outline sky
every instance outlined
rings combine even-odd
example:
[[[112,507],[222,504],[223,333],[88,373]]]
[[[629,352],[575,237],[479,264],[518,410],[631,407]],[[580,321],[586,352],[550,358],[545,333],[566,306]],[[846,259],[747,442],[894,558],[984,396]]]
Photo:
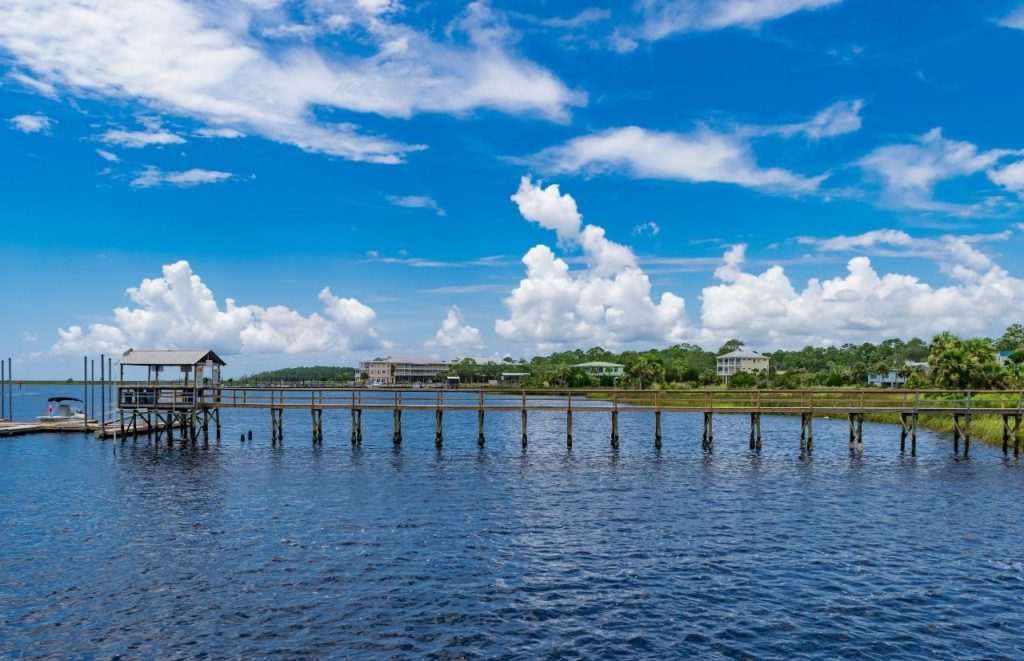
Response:
[[[83,356],[116,355],[128,348],[212,348],[227,359],[227,376],[292,365],[350,365],[375,356],[518,358],[574,347],[649,348],[687,342],[714,349],[733,336],[759,351],[933,335],[944,330],[993,337],[1021,318],[1024,174],[1024,4],[1020,0],[883,2],[876,0],[644,0],[600,4],[538,0],[451,2],[380,0],[0,0],[0,356],[13,356],[18,377],[76,377]]]

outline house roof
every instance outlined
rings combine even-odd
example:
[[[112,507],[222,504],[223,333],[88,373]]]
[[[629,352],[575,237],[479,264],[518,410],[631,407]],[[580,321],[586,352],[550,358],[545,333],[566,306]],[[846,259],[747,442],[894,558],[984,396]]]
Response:
[[[717,359],[726,358],[740,358],[763,359],[767,359],[767,357],[756,352],[740,350],[736,350],[729,353],[718,356]]]
[[[382,358],[376,358],[364,362],[371,363],[406,364],[448,365],[449,363],[446,361],[423,357],[389,357]]]
[[[574,365],[574,367],[623,367],[623,365],[609,362],[593,361],[591,362],[587,362]]]
[[[211,350],[206,349],[194,350],[140,350],[128,349],[118,362],[122,365],[147,366],[195,366],[203,364],[209,359],[219,366],[227,365],[224,361]]]

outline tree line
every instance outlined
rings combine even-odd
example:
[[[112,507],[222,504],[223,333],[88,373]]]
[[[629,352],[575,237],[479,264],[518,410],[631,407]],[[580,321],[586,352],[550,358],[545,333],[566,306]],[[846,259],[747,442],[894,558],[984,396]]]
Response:
[[[866,342],[823,347],[807,346],[799,350],[781,350],[760,352],[770,360],[770,370],[760,374],[742,373],[730,377],[729,386],[737,388],[760,387],[765,388],[866,387],[869,374],[897,375],[911,388],[939,387],[955,389],[1024,388],[1024,326],[1014,323],[998,338],[963,338],[946,331],[926,342],[918,337],[906,340],[894,338],[875,343]],[[478,363],[468,358],[437,377],[442,382],[449,374],[459,376],[462,383],[483,383],[500,380],[502,372],[529,372],[520,382],[527,387],[590,387],[663,388],[680,389],[721,385],[722,381],[716,371],[717,356],[746,347],[742,339],[731,339],[714,352],[692,344],[679,344],[660,349],[616,352],[599,347],[558,352],[518,362],[507,356],[502,362]],[[624,375],[620,380],[590,375],[576,365],[589,362],[609,362],[624,365]],[[1002,366],[996,358],[999,351],[1011,352]]]

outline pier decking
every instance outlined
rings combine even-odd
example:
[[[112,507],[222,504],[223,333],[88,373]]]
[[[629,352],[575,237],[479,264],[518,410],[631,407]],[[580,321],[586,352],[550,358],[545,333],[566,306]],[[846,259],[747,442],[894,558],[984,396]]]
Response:
[[[145,385],[123,385],[118,389],[119,427],[121,437],[137,433],[140,421],[157,431],[168,425],[182,427],[187,438],[208,438],[211,424],[220,438],[220,411],[228,409],[260,409],[269,411],[272,443],[283,439],[283,419],[286,412],[307,411],[311,417],[313,443],[323,443],[323,412],[329,410],[351,411],[351,439],[354,444],[362,443],[362,411],[391,411],[393,418],[393,442],[402,443],[402,417],[405,412],[432,413],[435,418],[435,442],[440,446],[444,436],[443,419],[447,412],[475,412],[478,420],[478,444],[485,443],[484,422],[487,412],[520,413],[523,445],[528,444],[528,417],[533,412],[556,412],[566,415],[566,444],[572,447],[574,415],[608,414],[611,445],[619,444],[619,414],[652,414],[654,445],[662,444],[662,414],[695,413],[703,414],[702,448],[708,452],[714,448],[714,417],[717,413],[750,416],[750,449],[761,449],[761,415],[800,416],[800,448],[813,451],[813,422],[815,416],[848,418],[850,451],[862,451],[864,415],[897,415],[900,425],[900,450],[905,452],[908,437],[915,455],[919,415],[949,415],[953,422],[953,452],[969,453],[971,420],[975,416],[1000,416],[1003,424],[1003,450],[1020,454],[1020,425],[1024,414],[1024,393],[1018,391],[866,390],[682,390],[676,391],[590,390],[490,390],[224,387]]]

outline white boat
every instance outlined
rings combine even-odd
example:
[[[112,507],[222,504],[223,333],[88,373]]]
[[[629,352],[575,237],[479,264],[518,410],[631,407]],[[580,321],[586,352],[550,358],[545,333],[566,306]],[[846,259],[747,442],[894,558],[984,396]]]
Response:
[[[42,423],[53,422],[63,422],[84,421],[85,415],[82,409],[74,406],[71,402],[83,403],[81,399],[70,397],[52,397],[48,399],[48,414],[44,416],[38,416],[37,421]]]

